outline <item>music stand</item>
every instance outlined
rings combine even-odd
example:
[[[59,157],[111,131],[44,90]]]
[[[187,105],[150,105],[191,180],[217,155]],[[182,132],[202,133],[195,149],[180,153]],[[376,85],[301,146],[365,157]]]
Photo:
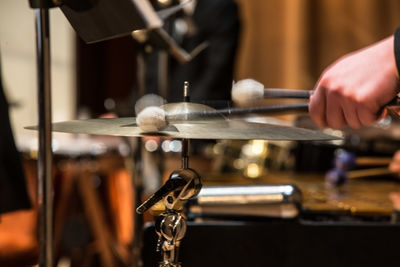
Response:
[[[146,28],[158,28],[162,26],[162,21],[148,2],[139,0],[29,0],[30,7],[36,10],[36,35],[37,57],[38,95],[38,108],[39,116],[38,120],[39,128],[38,169],[38,193],[39,215],[39,267],[53,267],[53,202],[52,195],[53,189],[52,172],[51,123],[51,92],[50,35],[49,8],[60,7],[75,30],[84,41],[92,43],[129,34],[134,30]]]

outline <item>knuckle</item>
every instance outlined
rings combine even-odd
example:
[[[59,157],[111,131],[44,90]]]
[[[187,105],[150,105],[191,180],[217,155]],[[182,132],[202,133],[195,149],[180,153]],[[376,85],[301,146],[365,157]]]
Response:
[[[368,98],[362,95],[361,95],[356,98],[357,105],[358,104],[361,108],[365,109],[369,109],[368,104],[369,106],[369,102]]]
[[[329,86],[328,94],[328,98],[335,98],[335,99],[343,97],[344,93],[343,92],[342,87],[338,86],[331,86],[330,88]]]
[[[362,94],[356,97],[356,102],[359,107],[364,110],[368,111],[369,113],[376,114],[379,110],[380,108],[378,104],[375,99],[371,99],[371,97],[365,94]]]
[[[339,129],[343,127],[342,121],[341,123],[339,120],[338,120],[334,118],[329,117],[327,122],[328,122],[329,127],[333,129]]]
[[[363,126],[369,126],[375,122],[377,118],[378,117],[374,114],[370,112],[366,112],[360,119],[361,122]]]
[[[349,122],[349,124],[348,122],[349,126],[355,129],[359,129],[361,127],[360,123],[356,122]]]

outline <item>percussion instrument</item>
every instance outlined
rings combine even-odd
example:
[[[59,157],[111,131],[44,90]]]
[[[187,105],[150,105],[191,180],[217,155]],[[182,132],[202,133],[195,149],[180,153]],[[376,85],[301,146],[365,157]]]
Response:
[[[228,119],[221,116],[219,118],[205,119],[200,117],[188,119],[182,119],[170,122],[169,126],[165,129],[157,132],[145,132],[138,127],[134,117],[116,118],[106,118],[82,120],[76,120],[53,123],[52,130],[56,132],[92,134],[99,135],[128,136],[135,137],[155,136],[174,138],[199,139],[221,139],[244,140],[258,139],[271,140],[300,140],[298,141],[311,140],[326,141],[340,138],[322,132],[300,128],[260,123],[250,122],[239,119]],[[171,116],[177,112],[190,114],[212,109],[204,105],[191,103],[165,104],[165,108]],[[26,129],[37,129],[37,126],[31,126]]]
[[[181,215],[184,202],[198,195],[202,186],[201,179],[197,172],[189,167],[189,139],[221,139],[244,140],[258,139],[271,140],[315,140],[322,141],[333,140],[338,138],[318,131],[270,124],[263,124],[237,119],[225,118],[222,113],[204,105],[189,103],[188,83],[186,82],[184,88],[184,102],[161,106],[170,117],[167,127],[161,131],[148,132],[144,131],[137,125],[136,118],[108,118],[60,122],[52,124],[52,129],[57,132],[78,133],[118,136],[130,136],[135,137],[156,136],[182,139],[182,167],[172,173],[166,183],[137,209],[137,213],[142,213],[154,206],[158,201],[163,200],[167,210],[160,215],[156,225],[156,231],[159,237],[158,250],[162,250],[162,261],[159,262],[159,266],[181,266],[178,257],[180,242],[186,231],[186,221]],[[287,109],[277,106],[278,113],[287,111]],[[252,110],[240,110],[239,113],[244,115]],[[205,113],[216,115],[203,117]],[[26,129],[38,129],[35,125]]]

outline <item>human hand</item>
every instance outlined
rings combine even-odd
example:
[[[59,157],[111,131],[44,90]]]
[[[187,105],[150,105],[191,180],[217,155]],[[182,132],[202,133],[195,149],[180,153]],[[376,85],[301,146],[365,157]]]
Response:
[[[347,125],[354,128],[358,128],[370,125],[378,119],[382,111],[382,107],[389,102],[396,96],[399,86],[398,74],[395,61],[393,44],[394,40],[393,35],[373,45],[347,55],[341,58],[324,71],[316,85],[314,94],[310,97],[309,112],[312,119],[321,128],[328,127],[339,129]]]

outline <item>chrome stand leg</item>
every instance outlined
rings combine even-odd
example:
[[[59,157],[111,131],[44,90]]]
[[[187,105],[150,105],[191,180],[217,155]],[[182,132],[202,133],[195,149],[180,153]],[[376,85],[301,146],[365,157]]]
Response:
[[[38,193],[39,215],[39,266],[44,267],[53,267],[53,202],[52,191],[53,187],[52,174],[52,160],[51,137],[51,81],[50,58],[49,17],[49,10],[46,8],[36,9],[36,30],[37,52],[38,99],[39,121],[39,144],[38,167]]]

